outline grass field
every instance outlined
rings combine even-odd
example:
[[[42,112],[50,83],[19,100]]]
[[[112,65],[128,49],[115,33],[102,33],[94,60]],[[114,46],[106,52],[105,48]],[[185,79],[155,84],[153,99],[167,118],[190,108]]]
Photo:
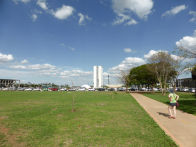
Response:
[[[192,93],[180,92],[178,93],[176,93],[180,96],[179,101],[180,106],[177,108],[183,111],[191,114],[196,115],[196,99],[195,94]],[[169,101],[168,94],[164,95],[166,96],[161,95],[161,93],[145,93],[144,95],[148,97],[164,103],[167,104],[169,104]]]
[[[35,147],[44,146],[48,147],[63,146],[108,146],[106,147],[143,146],[155,147],[159,146],[172,147],[176,146],[175,144],[159,127],[147,114],[129,94],[110,92],[10,92],[6,92],[0,91],[0,146],[22,146]],[[74,112],[72,112],[72,101],[74,97]]]

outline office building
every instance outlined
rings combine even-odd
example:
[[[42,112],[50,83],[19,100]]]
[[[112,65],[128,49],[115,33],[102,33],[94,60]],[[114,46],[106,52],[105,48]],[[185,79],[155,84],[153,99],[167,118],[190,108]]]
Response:
[[[93,67],[94,71],[94,88],[102,88],[103,86],[103,70],[102,66],[95,66]]]

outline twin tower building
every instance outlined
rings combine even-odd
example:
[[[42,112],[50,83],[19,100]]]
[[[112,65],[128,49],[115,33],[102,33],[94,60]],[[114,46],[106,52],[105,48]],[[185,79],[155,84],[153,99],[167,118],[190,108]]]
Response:
[[[102,66],[95,66],[93,67],[94,75],[94,88],[102,88],[103,86],[103,70]]]

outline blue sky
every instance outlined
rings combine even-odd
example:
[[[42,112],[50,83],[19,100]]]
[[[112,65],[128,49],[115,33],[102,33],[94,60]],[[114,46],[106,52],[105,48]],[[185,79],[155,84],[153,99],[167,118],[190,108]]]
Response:
[[[118,76],[119,71],[126,70],[139,65],[147,63],[147,58],[158,51],[162,50],[172,52],[176,46],[182,46],[196,51],[196,0],[101,0],[60,0],[56,1],[50,0],[0,0],[0,78],[8,78],[19,79],[23,82],[30,82],[34,83],[45,82],[53,82],[59,84],[69,84],[74,83],[74,85],[88,84],[92,85],[92,70],[94,65],[102,65],[104,69],[104,76],[110,74],[112,83],[119,83]]]

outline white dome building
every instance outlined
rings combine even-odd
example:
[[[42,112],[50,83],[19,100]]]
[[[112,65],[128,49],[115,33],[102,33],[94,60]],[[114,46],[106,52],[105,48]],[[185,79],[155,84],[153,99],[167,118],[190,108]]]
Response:
[[[81,88],[83,88],[87,89],[92,88],[88,85],[82,85]]]

